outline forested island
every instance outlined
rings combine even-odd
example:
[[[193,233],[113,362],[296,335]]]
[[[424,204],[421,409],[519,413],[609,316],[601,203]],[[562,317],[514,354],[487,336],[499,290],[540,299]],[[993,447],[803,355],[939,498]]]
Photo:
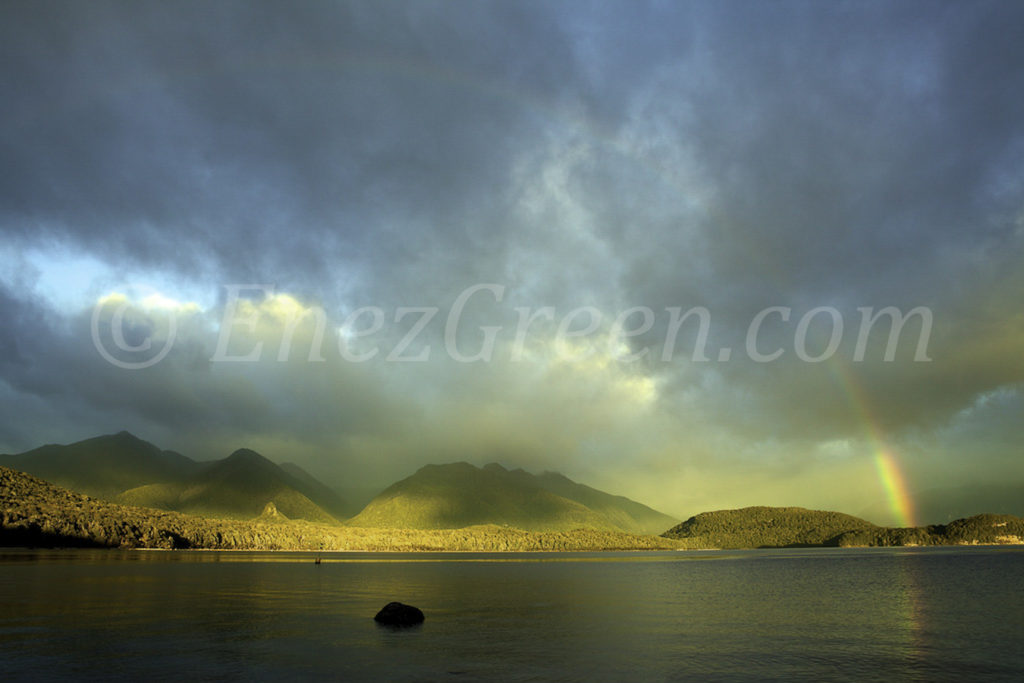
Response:
[[[708,512],[694,516],[666,532],[663,536],[678,541],[688,548],[723,548],[843,547],[929,546],[943,545],[1024,544],[1024,519],[1012,515],[982,514],[940,525],[905,528],[881,527],[859,518],[841,513],[792,507],[749,507],[743,509]]]

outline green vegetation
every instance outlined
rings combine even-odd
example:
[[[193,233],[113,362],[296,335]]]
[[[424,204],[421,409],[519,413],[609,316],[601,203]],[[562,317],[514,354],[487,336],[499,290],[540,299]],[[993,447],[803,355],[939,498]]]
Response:
[[[1008,515],[983,514],[942,525],[911,528],[892,528],[880,527],[859,518],[840,513],[799,508],[750,507],[741,509],[701,513],[665,532],[664,537],[680,541],[686,548],[738,548],[896,546],[994,544],[1024,543],[1024,519]]]
[[[123,491],[142,485],[180,481],[199,472],[202,465],[176,452],[163,450],[124,431],[117,434],[95,437],[67,445],[47,445],[20,454],[0,457],[0,465],[23,471],[88,495],[112,500]]]
[[[3,504],[0,544],[164,548],[356,550],[568,550],[889,546],[1024,543],[1024,520],[1010,515],[980,515],[940,525],[912,528],[885,528],[846,514],[797,508],[753,507],[702,513],[654,537],[677,520],[631,500],[599,491],[552,472],[536,475],[491,464],[481,469],[467,463],[429,465],[387,488],[344,526],[338,524],[349,512],[336,494],[295,464],[277,465],[254,451],[241,449],[219,462],[199,463],[123,432],[63,446],[49,445],[0,461],[57,483],[59,487],[6,467],[0,467],[0,500]]]
[[[869,522],[843,513],[818,511],[795,507],[749,507],[743,509],[708,512],[694,516],[664,533],[665,537],[686,541],[688,547],[738,548],[815,546],[828,545],[831,540],[843,533],[877,528]]]
[[[23,473],[0,466],[0,545],[17,546],[237,549],[256,550],[469,551],[553,551],[674,549],[680,545],[670,539],[587,529],[539,533],[488,525],[457,529],[433,530],[356,528],[287,520],[268,505],[258,521],[216,520],[172,512],[113,504],[68,491]]]
[[[495,463],[480,469],[466,463],[428,466],[376,496],[361,512],[352,509],[333,491],[294,463],[276,464],[254,451],[242,448],[223,460],[199,463],[177,453],[163,450],[124,431],[64,446],[50,445],[20,455],[0,457],[0,462],[87,495],[130,506],[154,508],[219,519],[251,520],[259,517],[270,503],[280,517],[334,525],[358,512],[348,524],[359,527],[418,529],[449,529],[490,524],[540,532],[563,531],[580,528],[641,534],[658,534],[677,520],[624,497],[610,495],[551,472],[536,476],[521,470],[509,471]]]
[[[443,465],[427,465],[411,476],[390,486],[367,505],[361,513],[348,522],[353,526],[414,529],[442,529],[494,524],[532,531],[559,531],[579,528],[637,533],[658,533],[674,522],[672,518],[626,498],[610,495],[576,483],[560,475],[552,473],[536,476],[521,470],[509,471],[495,463],[481,468],[462,462]]]
[[[632,533],[649,534],[658,534],[667,527],[677,523],[677,519],[625,497],[610,494],[573,481],[559,473],[547,471],[535,477],[519,469],[509,473],[524,478],[533,478],[536,484],[548,491],[564,498],[578,502],[603,515],[618,529]]]
[[[1024,518],[1003,514],[981,514],[940,525],[911,528],[879,528],[847,532],[834,539],[836,545],[843,547],[870,546],[900,546],[1024,544]]]
[[[34,475],[81,493],[114,502],[218,518],[249,519],[259,516],[267,504],[273,502],[278,510],[289,518],[334,524],[352,513],[335,493],[293,464],[286,470],[253,451],[242,448],[223,460],[201,464],[175,452],[165,451],[126,432],[122,432],[66,445],[49,445],[15,456],[5,456],[0,463]]]
[[[279,512],[289,518],[326,523],[337,523],[337,519],[303,493],[308,487],[256,452],[241,448],[225,459],[210,464],[199,473],[180,482],[145,486],[131,489],[117,497],[116,502],[139,506],[159,508],[214,518],[251,519],[261,514],[267,504],[273,503]]]

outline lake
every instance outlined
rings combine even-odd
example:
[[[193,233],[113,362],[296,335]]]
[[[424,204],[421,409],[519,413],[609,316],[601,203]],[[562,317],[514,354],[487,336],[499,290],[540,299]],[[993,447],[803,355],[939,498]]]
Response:
[[[4,680],[87,679],[312,679],[437,681],[916,680],[1022,680],[1024,668],[1024,547],[958,547],[954,548],[830,549],[601,553],[423,554],[325,553],[320,565],[307,553],[0,550],[0,671]],[[392,599],[416,605],[427,614],[423,626],[397,631],[378,626],[371,617]]]

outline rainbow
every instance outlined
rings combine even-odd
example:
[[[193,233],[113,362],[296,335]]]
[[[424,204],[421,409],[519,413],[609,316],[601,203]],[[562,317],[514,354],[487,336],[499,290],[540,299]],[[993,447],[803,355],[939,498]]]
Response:
[[[841,361],[834,359],[829,363],[851,407],[858,416],[864,428],[865,436],[873,452],[873,458],[881,487],[884,491],[890,511],[901,527],[916,527],[916,515],[912,497],[895,452],[887,444],[879,420],[872,414],[868,398],[858,382]]]
[[[911,497],[901,470],[894,455],[882,445],[877,446],[874,457],[877,471],[882,485],[885,490],[891,512],[894,514],[900,526],[905,527],[916,526],[914,510]]]

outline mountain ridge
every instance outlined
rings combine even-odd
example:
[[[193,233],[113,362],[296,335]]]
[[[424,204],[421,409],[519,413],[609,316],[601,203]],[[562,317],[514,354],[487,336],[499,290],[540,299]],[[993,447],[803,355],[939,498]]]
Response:
[[[387,487],[347,523],[356,526],[425,529],[458,528],[484,523],[497,524],[532,531],[584,528],[625,531],[631,533],[658,533],[677,520],[624,497],[605,493],[575,482],[559,474],[533,475],[521,469],[509,470],[495,462],[479,467],[463,462],[424,465],[413,474]]]
[[[307,487],[264,456],[250,449],[240,448],[224,459],[210,462],[199,472],[186,480],[169,484],[143,486],[123,492],[115,502],[166,509],[184,513],[217,518],[250,519],[260,516],[270,503],[286,518],[336,524],[338,519],[312,499]]]
[[[245,519],[259,516],[270,502],[286,517],[336,524],[349,514],[340,498],[324,485],[312,486],[250,448],[239,448],[221,460],[198,462],[174,451],[165,451],[125,430],[64,445],[50,444],[16,455],[2,456],[0,463],[77,492],[114,502],[221,518]]]
[[[95,499],[51,484],[29,474],[0,466],[0,546],[243,550],[365,551],[369,552],[456,551],[494,552],[521,551],[672,550],[680,544],[660,537],[585,530],[549,533],[535,533],[489,525],[455,530],[390,530],[366,529],[288,520],[269,504],[259,519],[245,521],[213,519],[142,507],[132,507]]]
[[[493,551],[679,550],[711,547],[692,544],[693,538],[679,539],[580,529],[567,532],[531,532],[488,525],[446,530],[368,529],[288,520],[269,504],[260,519],[244,521],[211,519],[172,512],[109,503],[58,487],[30,475],[0,465],[0,546],[45,547],[100,547],[186,549],[422,551]],[[929,545],[1024,544],[1024,518],[1007,515],[983,514],[928,528],[895,529],[877,528],[864,537],[841,535],[835,544],[844,547],[864,545]]]
[[[102,435],[67,444],[48,444],[19,454],[2,456],[0,463],[37,476],[62,486],[96,497],[113,498],[121,492],[139,485],[175,481],[199,471],[201,464],[175,451],[165,451],[125,430],[114,434]]]

